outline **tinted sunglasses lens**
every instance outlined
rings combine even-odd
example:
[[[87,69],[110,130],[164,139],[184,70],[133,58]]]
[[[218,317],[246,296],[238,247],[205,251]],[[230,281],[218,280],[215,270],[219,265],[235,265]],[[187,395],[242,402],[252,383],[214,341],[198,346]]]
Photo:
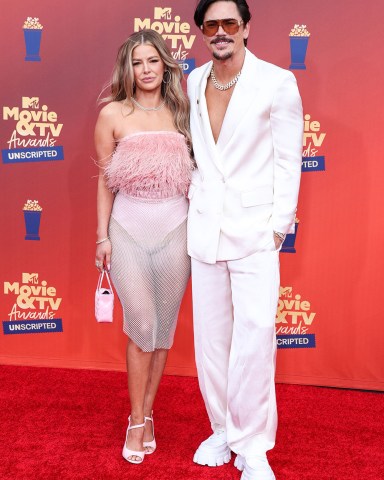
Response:
[[[222,26],[225,32],[231,35],[237,33],[239,30],[239,23],[237,20],[233,19],[222,20]]]
[[[214,36],[217,32],[220,26],[221,26],[227,34],[234,34],[238,32],[239,28],[239,22],[234,19],[227,19],[223,20],[215,21],[217,20],[208,21],[204,22],[202,30],[204,35],[209,36]]]
[[[216,21],[207,21],[203,23],[203,25],[202,30],[204,35],[208,36],[212,36],[215,35],[218,30],[219,26],[218,22]]]

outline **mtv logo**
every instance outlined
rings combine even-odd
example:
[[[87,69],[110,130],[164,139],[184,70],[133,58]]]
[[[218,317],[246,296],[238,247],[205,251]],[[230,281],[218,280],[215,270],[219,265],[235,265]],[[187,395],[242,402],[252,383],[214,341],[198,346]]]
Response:
[[[292,296],[292,287],[280,287],[280,296],[282,297],[291,298]]]
[[[171,18],[172,8],[168,7],[164,8],[159,7],[155,7],[154,12],[154,19],[157,20],[171,20]]]
[[[39,107],[39,97],[22,97],[22,108],[25,109],[32,108],[34,109],[38,109]]]
[[[30,273],[22,273],[22,283],[25,284],[31,283],[34,284],[38,284],[38,274],[36,273],[28,274]]]

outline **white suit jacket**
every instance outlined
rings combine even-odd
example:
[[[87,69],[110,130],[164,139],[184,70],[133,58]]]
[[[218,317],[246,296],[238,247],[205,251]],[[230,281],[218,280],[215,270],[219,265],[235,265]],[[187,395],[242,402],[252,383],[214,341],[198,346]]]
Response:
[[[217,143],[215,143],[210,125],[205,96],[206,85],[212,66],[212,61],[191,72],[188,79],[188,94],[191,104],[191,133],[197,168],[194,172],[188,195],[190,202],[188,221],[188,252],[194,258],[207,263],[214,263],[218,260],[230,260],[242,258],[259,251],[275,249],[272,232],[293,233],[300,180],[302,156],[303,118],[301,100],[294,75],[290,72],[256,58],[250,51],[246,51],[242,72],[229,103]]]

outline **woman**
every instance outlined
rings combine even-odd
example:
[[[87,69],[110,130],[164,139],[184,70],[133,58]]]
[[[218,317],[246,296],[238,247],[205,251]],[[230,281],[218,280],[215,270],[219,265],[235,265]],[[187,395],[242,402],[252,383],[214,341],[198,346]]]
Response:
[[[109,102],[100,112],[95,131],[95,142],[100,170],[97,200],[98,227],[97,231],[96,266],[100,272],[104,268],[110,270],[113,283],[123,307],[124,317],[124,332],[128,335],[127,356],[128,382],[131,410],[122,456],[130,463],[142,463],[145,454],[152,454],[156,448],[152,410],[155,397],[173,339],[179,308],[190,273],[190,262],[186,248],[186,221],[188,204],[185,195],[189,184],[193,162],[190,154],[189,103],[181,87],[182,73],[162,38],[156,31],[144,30],[130,36],[119,50],[111,82],[111,95],[102,101]]]

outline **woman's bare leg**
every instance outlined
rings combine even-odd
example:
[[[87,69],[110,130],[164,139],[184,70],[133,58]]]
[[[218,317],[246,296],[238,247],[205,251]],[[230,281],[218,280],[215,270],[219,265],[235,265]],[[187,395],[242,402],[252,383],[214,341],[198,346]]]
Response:
[[[169,350],[163,349],[157,349],[153,354],[150,369],[149,377],[144,399],[144,415],[150,418],[153,409],[153,405],[164,370]],[[146,423],[144,435],[144,441],[149,441],[153,440],[153,429],[152,422],[147,421]],[[147,446],[146,450],[151,450],[151,448]]]
[[[152,362],[155,352],[143,352],[132,340],[128,339],[127,352],[126,360],[127,360],[128,385],[131,408],[131,425],[136,425],[144,422],[144,408],[146,393],[148,387]],[[137,428],[129,431],[126,442],[127,448],[134,451],[143,451],[143,444],[144,428]],[[139,460],[139,457],[133,456],[129,459],[135,460]]]

